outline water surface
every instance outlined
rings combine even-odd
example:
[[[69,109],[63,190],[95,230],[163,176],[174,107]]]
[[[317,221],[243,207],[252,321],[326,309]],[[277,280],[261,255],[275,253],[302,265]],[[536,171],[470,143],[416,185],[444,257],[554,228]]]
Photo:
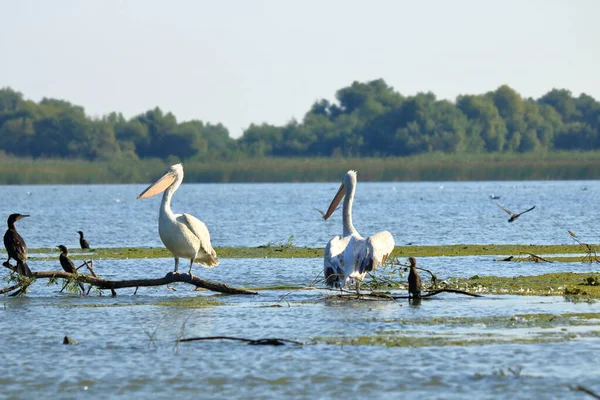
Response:
[[[2,348],[0,355],[0,384],[5,398],[289,398],[436,398],[445,399],[582,398],[584,394],[571,391],[568,385],[581,384],[600,392],[597,376],[600,322],[592,319],[578,327],[562,321],[551,326],[519,322],[524,314],[600,313],[599,302],[573,302],[561,297],[489,296],[478,298],[444,294],[416,305],[404,301],[337,301],[325,289],[277,290],[282,284],[302,288],[318,280],[322,270],[322,259],[295,259],[223,259],[216,269],[193,268],[198,276],[240,287],[273,287],[254,296],[228,296],[193,290],[183,283],[162,287],[120,290],[118,297],[59,293],[61,285],[36,281],[25,298],[0,297]],[[566,230],[571,229],[586,241],[597,244],[599,235],[597,199],[600,188],[599,181],[570,182],[359,183],[353,222],[364,235],[384,229],[391,230],[398,244],[513,243],[558,244],[572,242]],[[341,233],[340,211],[329,221],[322,221],[313,207],[326,209],[339,183],[318,184],[184,184],[174,197],[173,210],[192,213],[207,223],[215,246],[250,246],[284,243],[293,236],[294,245],[323,247],[330,237]],[[134,199],[146,185],[110,185],[102,186],[2,186],[1,214],[29,213],[33,216],[17,223],[30,248],[62,245],[77,247],[77,230],[84,230],[93,247],[126,246],[161,246],[156,227],[160,197],[138,201]],[[508,263],[495,261],[496,256],[470,257],[421,257],[418,264],[435,272],[439,278],[480,275],[515,276],[567,271],[582,272],[598,271],[597,263]],[[107,279],[160,277],[173,268],[172,258],[125,260],[95,260],[96,272]],[[251,338],[278,337],[301,341],[307,345],[272,347],[222,341],[175,343],[176,338],[223,335]],[[536,209],[510,225],[489,194],[500,195],[502,204],[516,212],[536,204]],[[391,347],[380,345],[348,345],[350,339],[387,336],[404,340],[403,345]],[[61,269],[57,260],[31,260],[33,270]],[[201,298],[218,303],[201,307],[179,307],[176,302]],[[64,334],[79,340],[76,346],[61,345]],[[473,323],[455,325],[456,318],[472,319]],[[495,322],[515,320],[514,326]],[[442,344],[452,339],[461,344]]]
[[[594,243],[600,242],[600,208],[596,206],[600,191],[600,181],[454,182],[391,182],[383,183],[361,182],[359,176],[354,209],[354,223],[360,234],[369,235],[385,229],[390,231],[399,245],[425,245],[466,243],[473,244],[527,243],[532,244],[572,244],[566,229],[574,230],[585,242]],[[173,196],[173,211],[193,214],[208,225],[214,246],[253,246],[286,243],[291,239],[296,246],[324,247],[330,238],[341,233],[341,209],[329,221],[323,221],[315,208],[326,210],[340,183],[238,184],[183,184]],[[83,230],[93,247],[151,247],[162,246],[156,230],[161,195],[138,201],[136,197],[146,185],[68,185],[0,186],[4,199],[0,207],[0,216],[15,212],[31,214],[32,218],[18,221],[18,228],[32,248],[54,246],[61,243],[74,248],[78,244],[76,231]],[[536,209],[512,223],[507,222],[509,216],[496,206],[497,201],[516,213],[535,205]],[[490,194],[501,197],[497,200],[489,199]]]

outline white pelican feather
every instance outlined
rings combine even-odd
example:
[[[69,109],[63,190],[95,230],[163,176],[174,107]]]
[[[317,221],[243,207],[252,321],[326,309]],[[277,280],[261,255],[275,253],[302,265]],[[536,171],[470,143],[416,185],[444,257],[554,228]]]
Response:
[[[164,245],[173,254],[175,261],[175,267],[174,272],[178,273],[179,257],[190,260],[189,274],[191,275],[194,261],[206,267],[212,267],[218,265],[215,251],[211,245],[209,231],[204,223],[190,214],[174,214],[171,208],[171,198],[182,182],[184,176],[182,164],[172,165],[162,177],[152,184],[137,197],[138,199],[147,198],[155,195],[164,192],[160,209],[158,225],[159,225],[159,235]]]
[[[343,236],[336,236],[329,241],[325,249],[324,260],[324,273],[327,286],[331,287],[342,288],[350,283],[355,283],[357,291],[366,274],[385,262],[393,250],[395,245],[393,237],[389,231],[382,231],[366,238],[362,237],[354,227],[352,221],[352,208],[357,180],[355,171],[351,170],[346,173],[338,191],[322,218],[326,220],[333,214],[340,202],[344,198],[343,209]]]

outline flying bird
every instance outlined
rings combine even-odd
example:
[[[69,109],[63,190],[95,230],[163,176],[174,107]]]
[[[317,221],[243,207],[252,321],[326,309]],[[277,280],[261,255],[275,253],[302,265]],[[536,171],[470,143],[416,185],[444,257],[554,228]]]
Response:
[[[508,221],[510,223],[516,220],[523,214],[533,210],[536,206],[535,205],[529,209],[526,210],[520,213],[514,213],[504,207],[498,203],[497,202],[498,207],[499,207],[503,210],[508,214],[510,215],[510,217]]]
[[[81,231],[77,231],[80,237],[79,241],[82,249],[89,249],[90,247],[89,243],[84,237],[84,233]]]
[[[58,245],[57,247],[61,252],[60,256],[59,254],[59,259],[61,266],[65,272],[76,274],[78,273],[77,269],[72,261],[68,258],[68,249],[63,245]],[[85,292],[83,284],[79,283],[79,286],[83,293]]]
[[[343,198],[344,200],[342,209],[343,219],[343,235],[333,237],[326,245],[324,256],[324,273],[326,285],[330,287],[342,288],[348,284],[356,283],[356,290],[360,295],[360,285],[366,274],[385,262],[393,250],[395,243],[391,233],[387,231],[380,232],[366,238],[362,237],[355,228],[352,221],[352,209],[357,180],[357,173],[351,169],[344,176],[340,187],[323,217],[324,221],[330,218]]]
[[[192,268],[194,261],[206,267],[213,267],[219,264],[215,251],[211,245],[209,231],[204,223],[190,214],[174,214],[171,208],[171,200],[174,193],[182,183],[184,175],[182,164],[177,164],[170,167],[164,175],[141,193],[136,199],[149,198],[164,191],[161,204],[158,223],[159,227],[159,235],[164,245],[174,255],[175,265],[174,273],[178,273],[179,257],[190,260],[189,274],[192,275]]]
[[[410,270],[408,278],[408,286],[409,292],[413,298],[417,298],[417,299],[421,298],[422,282],[419,274],[416,268],[416,259],[413,257],[409,257],[410,266]]]
[[[7,263],[12,257],[16,262],[16,272],[21,275],[28,276],[32,276],[32,273],[27,264],[27,247],[25,241],[17,231],[15,226],[15,222],[26,217],[30,217],[30,215],[25,215],[16,213],[9,216],[7,222],[8,228],[4,236],[4,244],[8,254],[8,258]]]

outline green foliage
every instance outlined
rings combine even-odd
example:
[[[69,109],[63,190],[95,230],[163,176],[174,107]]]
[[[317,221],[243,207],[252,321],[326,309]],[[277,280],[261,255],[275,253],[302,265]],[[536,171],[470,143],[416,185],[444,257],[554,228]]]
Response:
[[[178,122],[174,115],[157,107],[130,119],[124,118],[122,114],[113,112],[98,119],[87,116],[84,109],[65,100],[46,98],[37,103],[24,99],[22,94],[10,88],[0,88],[0,151],[20,157],[98,161],[159,159],[166,163],[181,161],[227,161],[267,157],[401,157],[429,153],[457,154],[502,153],[541,153],[558,150],[579,151],[600,149],[600,103],[585,93],[576,98],[566,89],[553,89],[538,99],[527,99],[506,85],[481,95],[461,95],[453,102],[437,99],[433,93],[420,93],[407,97],[397,92],[382,79],[362,83],[358,81],[338,90],[334,103],[324,99],[316,101],[300,121],[292,121],[282,126],[251,124],[237,141],[231,138],[227,129],[221,124],[212,124],[197,120]]]

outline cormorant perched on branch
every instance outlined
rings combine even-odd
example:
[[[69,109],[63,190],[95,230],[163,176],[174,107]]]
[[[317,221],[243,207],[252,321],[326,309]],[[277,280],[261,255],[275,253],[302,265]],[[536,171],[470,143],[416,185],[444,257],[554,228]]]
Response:
[[[68,249],[63,245],[58,245],[57,248],[61,250],[61,255],[60,253],[59,260],[61,265],[64,271],[69,273],[76,274],[78,273],[77,269],[72,261],[68,257]],[[83,293],[85,293],[84,289],[83,284],[79,283],[79,287],[80,287]]]
[[[9,216],[7,221],[8,229],[4,236],[4,244],[8,254],[8,258],[7,263],[12,258],[16,261],[17,265],[16,268],[16,272],[21,275],[28,276],[32,276],[32,273],[27,264],[27,247],[25,241],[17,231],[15,226],[15,222],[25,217],[29,217],[31,215],[24,215],[16,213]]]
[[[68,252],[67,248],[63,245],[58,245],[57,248],[61,250],[61,255],[60,253],[59,260],[61,265],[64,271],[70,273],[77,273],[77,270],[73,263],[68,257]]]
[[[80,240],[79,240],[81,248],[84,249],[89,249],[90,247],[88,241],[84,238],[84,234],[82,231],[78,231],[78,233],[80,236]]]
[[[409,292],[413,298],[421,298],[421,294],[422,284],[420,276],[416,268],[416,261],[414,257],[409,257],[410,266],[410,270],[408,278]]]

